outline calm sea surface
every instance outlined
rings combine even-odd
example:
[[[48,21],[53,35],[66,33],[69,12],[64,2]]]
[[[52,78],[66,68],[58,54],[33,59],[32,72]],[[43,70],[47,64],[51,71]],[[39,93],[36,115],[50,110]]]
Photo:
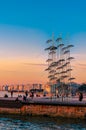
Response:
[[[22,117],[13,116],[9,116],[3,115],[5,116],[0,116],[0,130],[86,130],[86,120],[82,120],[68,119],[57,118],[41,117],[24,117],[26,116]]]

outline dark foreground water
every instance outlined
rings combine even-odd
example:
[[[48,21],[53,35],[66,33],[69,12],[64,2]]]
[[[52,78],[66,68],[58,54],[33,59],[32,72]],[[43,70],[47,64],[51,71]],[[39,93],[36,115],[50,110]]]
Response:
[[[0,130],[86,130],[86,120],[82,120],[76,119],[78,120],[73,119],[57,118],[41,117],[27,117],[23,116],[25,117],[21,116],[23,117],[12,116],[8,116],[4,115],[5,116],[0,116]]]

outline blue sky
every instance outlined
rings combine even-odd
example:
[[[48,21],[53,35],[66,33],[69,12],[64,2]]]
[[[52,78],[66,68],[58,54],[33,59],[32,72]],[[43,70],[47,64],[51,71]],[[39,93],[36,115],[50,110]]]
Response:
[[[22,27],[38,29],[50,34],[54,31],[56,35],[61,32],[62,33],[70,33],[70,35],[74,34],[78,32],[82,32],[86,31],[86,20],[85,16],[86,12],[86,1],[84,0],[2,0],[4,1],[0,1],[0,24],[5,24],[14,26],[18,26]]]
[[[27,63],[31,62],[32,64],[32,60],[33,58],[33,63],[37,63],[39,62],[43,64],[44,62],[45,64],[46,55],[44,51],[44,49],[46,46],[46,40],[51,37],[53,32],[55,34],[55,38],[57,38],[60,33],[63,37],[67,37],[68,34],[69,36],[70,41],[75,47],[73,52],[73,56],[76,57],[75,64],[75,66],[81,67],[80,69],[83,69],[83,65],[86,66],[86,56],[85,58],[86,52],[85,50],[86,46],[86,0],[1,0],[0,3],[0,58],[6,60],[18,59],[22,59],[20,63]],[[80,62],[82,62],[82,66],[81,66]],[[79,72],[77,69],[76,73]],[[43,70],[41,73],[43,72],[44,74]]]
[[[0,23],[1,37],[5,35],[5,37],[13,37],[13,40],[16,36],[16,39],[20,37],[21,37],[25,39],[27,37],[29,37],[28,31],[29,29],[29,33],[31,29],[31,34],[33,30],[35,32],[33,33],[39,36],[39,34],[43,35],[43,42],[42,46],[44,44],[44,40],[45,40],[49,37],[51,37],[53,32],[54,32],[56,38],[60,33],[61,33],[65,38],[68,34],[71,39],[72,36],[72,38],[79,34],[79,36],[83,34],[83,32],[85,37],[86,33],[86,17],[85,19],[86,13],[86,1],[84,0],[2,0],[4,1],[0,1]],[[44,37],[45,34],[45,39]],[[22,36],[23,34],[23,37]]]

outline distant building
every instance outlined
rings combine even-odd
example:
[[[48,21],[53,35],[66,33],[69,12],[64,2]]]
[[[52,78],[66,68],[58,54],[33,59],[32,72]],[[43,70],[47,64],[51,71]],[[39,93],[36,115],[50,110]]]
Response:
[[[4,85],[4,90],[7,91],[8,91],[9,86],[7,84],[5,87]]]

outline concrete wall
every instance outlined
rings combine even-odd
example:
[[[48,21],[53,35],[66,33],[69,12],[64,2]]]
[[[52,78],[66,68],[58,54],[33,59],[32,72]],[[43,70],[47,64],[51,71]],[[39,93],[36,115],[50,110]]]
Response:
[[[59,105],[61,106],[57,105],[59,106],[47,105],[36,105],[30,104],[32,105],[26,105],[21,108],[21,113],[27,115],[27,114],[32,115],[40,115],[47,116],[58,117],[58,116],[70,118],[82,118],[82,119],[86,118],[86,107],[82,106],[63,106]]]
[[[47,104],[45,103],[46,104],[42,103],[44,104],[40,103],[42,104],[36,103],[20,103],[20,106],[18,101],[18,106],[16,102],[12,102],[11,100],[10,104],[8,101],[7,105],[5,101],[4,101],[2,105],[0,102],[0,113],[5,114],[14,114],[29,115],[40,115],[45,116],[58,117],[58,116],[70,118],[82,118],[82,119],[86,118],[86,105],[80,104],[75,105],[71,104]],[[8,104],[9,103],[9,106]],[[6,105],[3,105],[4,104]]]

